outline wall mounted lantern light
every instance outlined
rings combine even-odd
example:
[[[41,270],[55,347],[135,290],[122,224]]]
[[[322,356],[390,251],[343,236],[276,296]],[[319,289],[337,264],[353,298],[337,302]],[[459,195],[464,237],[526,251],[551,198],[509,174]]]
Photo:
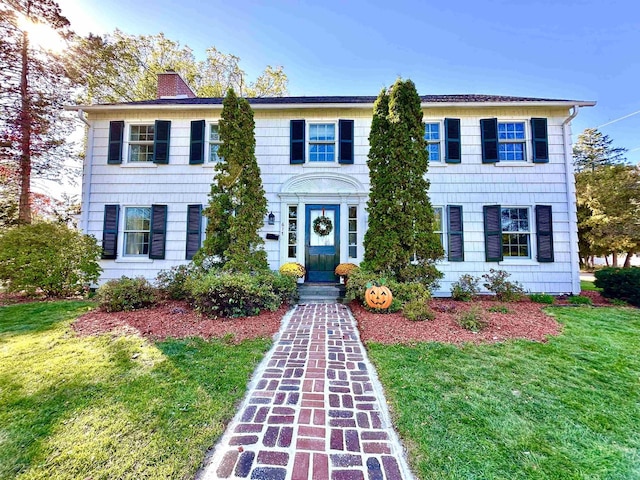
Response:
[[[275,223],[275,214],[274,216],[273,212],[270,212],[268,216],[268,225],[274,225]]]

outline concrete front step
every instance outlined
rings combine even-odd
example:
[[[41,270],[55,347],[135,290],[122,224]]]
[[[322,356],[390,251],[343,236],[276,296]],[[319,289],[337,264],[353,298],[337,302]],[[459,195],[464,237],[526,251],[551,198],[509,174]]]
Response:
[[[339,303],[343,294],[343,289],[341,289],[339,285],[333,284],[298,284],[299,304],[326,303]]]

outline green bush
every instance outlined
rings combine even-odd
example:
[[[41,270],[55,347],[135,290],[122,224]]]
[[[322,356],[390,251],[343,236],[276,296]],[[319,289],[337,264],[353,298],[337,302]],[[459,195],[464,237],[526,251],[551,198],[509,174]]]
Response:
[[[90,285],[98,280],[101,270],[98,262],[102,251],[94,237],[86,235],[60,224],[48,223],[35,223],[37,224],[19,226],[3,232],[0,236],[0,281],[8,292],[24,292],[31,296],[41,292],[48,296],[64,297],[87,292]]]
[[[171,267],[169,270],[163,270],[159,272],[156,278],[156,284],[161,295],[165,298],[176,300],[189,300],[189,292],[187,288],[187,282],[190,277],[200,272],[202,270],[192,262],[188,264]]]
[[[431,320],[435,319],[435,313],[429,306],[426,299],[418,300],[412,300],[406,303],[403,308],[403,316],[411,321],[420,321]]]
[[[485,328],[488,324],[483,315],[483,312],[481,308],[476,306],[472,306],[469,310],[459,313],[456,318],[456,321],[461,327],[474,332],[478,332]]]
[[[506,279],[511,275],[503,270],[490,269],[490,273],[482,275],[485,280],[484,287],[495,294],[498,300],[508,302],[513,302],[521,299],[525,292],[523,286],[517,282],[511,282]]]
[[[576,305],[592,305],[592,301],[590,298],[581,296],[573,296],[573,295],[568,297],[567,301],[571,304]]]
[[[292,304],[296,303],[299,297],[298,293],[296,277],[278,272],[267,271],[257,275],[257,281],[262,284],[270,287],[280,300],[280,303],[285,303]]]
[[[479,284],[480,280],[479,278],[469,274],[464,274],[451,286],[452,299],[460,301],[470,301],[473,297],[479,293]]]
[[[267,272],[256,275],[245,273],[233,273],[213,271],[191,278],[187,283],[194,307],[202,314],[213,317],[233,317],[257,315],[264,309],[275,311],[287,298],[291,298],[294,294],[292,290],[295,286],[295,278]]]
[[[622,268],[605,268],[595,271],[595,286],[602,289],[602,295],[609,298],[614,298],[625,301],[635,306],[640,306],[640,267]]]
[[[350,274],[348,282],[346,286],[345,297],[346,301],[357,300],[362,304],[366,305],[365,298],[365,294],[368,284],[372,284],[377,282],[382,283],[390,289],[394,299],[398,302],[389,308],[389,312],[397,311],[401,309],[404,304],[413,300],[423,299],[427,300],[431,297],[429,289],[425,284],[418,282],[401,282],[391,279],[381,279],[379,274],[360,269],[356,269]]]
[[[509,313],[509,311],[507,307],[503,305],[496,305],[498,306],[493,306],[488,309],[489,312],[496,313]]]
[[[529,295],[530,300],[536,303],[547,304],[553,304],[555,301],[555,297],[551,295],[542,293],[534,293]]]
[[[145,308],[154,305],[157,300],[157,290],[143,277],[130,278],[123,275],[120,279],[111,280],[100,286],[96,293],[96,297],[99,308],[107,312],[130,311]]]

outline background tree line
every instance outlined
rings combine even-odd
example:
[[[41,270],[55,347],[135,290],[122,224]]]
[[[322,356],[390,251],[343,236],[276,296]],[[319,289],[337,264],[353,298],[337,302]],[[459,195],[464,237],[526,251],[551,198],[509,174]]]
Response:
[[[154,35],[129,35],[118,30],[106,35],[75,36],[69,21],[54,0],[0,0],[0,228],[18,224],[30,224],[37,207],[36,199],[31,190],[33,179],[59,180],[79,177],[79,148],[68,139],[79,123],[62,107],[69,104],[108,103],[153,99],[156,95],[157,74],[171,69],[181,74],[199,96],[222,97],[230,87],[243,96],[281,96],[287,93],[287,77],[282,67],[267,66],[257,78],[250,80],[240,66],[240,57],[219,51],[214,45],[207,49],[204,60],[198,61],[191,48],[167,38],[161,33]],[[50,50],[46,41],[38,43],[35,29],[49,28],[51,37],[59,36],[68,46],[61,52]],[[62,208],[64,201],[56,205]]]
[[[640,251],[640,170],[638,166],[627,164],[625,156],[626,149],[613,146],[613,140],[596,129],[587,128],[578,138],[573,150],[577,198],[578,228],[580,258],[582,266],[593,267],[594,257],[612,257],[612,266],[618,266],[618,254],[626,254],[623,266],[629,268],[632,256]]]

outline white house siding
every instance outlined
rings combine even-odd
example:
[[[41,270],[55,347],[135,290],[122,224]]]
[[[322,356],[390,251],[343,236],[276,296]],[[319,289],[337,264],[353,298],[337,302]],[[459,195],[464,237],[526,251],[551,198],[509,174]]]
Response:
[[[438,268],[445,274],[437,295],[449,294],[451,284],[463,274],[481,275],[494,268],[507,270],[530,291],[558,294],[575,291],[577,258],[571,244],[571,230],[576,228],[574,203],[568,204],[563,128],[562,123],[568,116],[568,108],[546,107],[517,108],[506,106],[485,108],[425,108],[425,121],[441,121],[445,118],[461,118],[461,164],[432,163],[427,176],[431,182],[429,193],[433,206],[462,205],[464,221],[464,262],[441,262]],[[89,110],[90,135],[84,182],[83,229],[101,241],[105,204],[117,204],[121,206],[117,260],[102,260],[103,273],[101,282],[124,275],[154,279],[159,271],[185,262],[187,204],[206,204],[214,172],[212,165],[189,165],[190,121],[195,120],[218,121],[221,105],[205,109],[170,108],[164,109],[103,111]],[[366,195],[369,189],[368,169],[366,165],[372,106],[345,108],[283,108],[275,109],[255,108],[256,155],[260,167],[269,210],[275,214],[276,225],[264,225],[262,236],[271,233],[280,234],[280,240],[264,240],[270,267],[276,269],[286,261],[287,205],[324,202],[358,206],[358,259],[347,259],[347,218],[341,217],[341,261],[361,262],[363,253],[362,242],[366,226]],[[528,124],[531,117],[548,118],[549,164],[481,164],[480,119],[494,117],[500,121],[523,120]],[[334,122],[340,119],[354,119],[354,165],[325,164],[289,165],[291,119]],[[110,120],[125,120],[125,124],[151,122],[158,119],[171,121],[169,165],[132,165],[126,163],[126,142],[122,165],[107,165],[107,152]],[[532,260],[485,262],[483,205],[522,206],[530,209]],[[167,205],[166,258],[162,260],[123,257],[123,215],[125,206],[149,206],[153,204]],[[552,205],[555,262],[539,263],[535,260],[534,205]],[[303,261],[303,227],[299,224],[298,261]],[[324,192],[324,188],[339,189],[341,193]],[[319,182],[318,177],[327,175],[327,181]],[[530,154],[531,143],[528,137],[527,148]]]

